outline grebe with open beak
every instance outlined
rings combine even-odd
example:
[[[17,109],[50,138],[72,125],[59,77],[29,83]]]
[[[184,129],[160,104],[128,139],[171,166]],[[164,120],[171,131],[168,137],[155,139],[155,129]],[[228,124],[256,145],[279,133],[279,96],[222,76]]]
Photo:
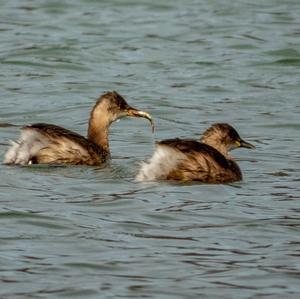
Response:
[[[153,132],[154,127],[152,118],[147,112],[141,111],[129,106],[123,97],[114,91],[103,94],[97,101],[91,112],[88,128],[88,136],[86,138],[76,133],[56,125],[40,123],[24,126],[21,131],[21,136],[18,142],[13,141],[11,146],[5,154],[4,164],[17,164],[21,165],[36,164],[62,164],[85,165],[102,165],[110,158],[109,141],[109,127],[111,123],[123,117],[129,116],[136,117],[142,117],[148,119],[151,123]]]

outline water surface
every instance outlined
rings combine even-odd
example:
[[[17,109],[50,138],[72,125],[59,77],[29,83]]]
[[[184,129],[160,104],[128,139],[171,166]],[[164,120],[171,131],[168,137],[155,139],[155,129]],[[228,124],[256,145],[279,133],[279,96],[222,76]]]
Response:
[[[20,125],[37,122],[50,122],[85,134],[89,112],[96,98],[105,91],[116,90],[126,97],[129,103],[152,114],[156,121],[155,140],[181,136],[197,138],[204,129],[214,122],[230,122],[246,140],[256,145],[256,151],[236,150],[234,154],[244,174],[244,182],[227,185],[178,184],[165,182],[141,184],[133,181],[140,162],[153,153],[153,140],[149,125],[145,120],[122,120],[111,127],[112,164],[105,169],[86,167],[11,167],[0,164],[0,222],[1,226],[0,239],[0,297],[5,299],[32,298],[256,298],[300,298],[299,230],[300,152],[299,130],[300,3],[294,0],[238,1],[152,1],[120,0],[108,1],[78,0],[73,1],[3,1],[0,12],[0,88],[0,157],[4,154],[10,139],[17,138]]]

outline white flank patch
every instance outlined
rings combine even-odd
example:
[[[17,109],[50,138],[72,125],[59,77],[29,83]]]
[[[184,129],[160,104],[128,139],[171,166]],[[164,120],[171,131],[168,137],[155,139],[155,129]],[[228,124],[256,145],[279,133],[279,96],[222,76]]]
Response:
[[[20,139],[16,142],[11,140],[11,147],[7,151],[4,158],[4,164],[15,164],[26,165],[30,163],[30,159],[37,154],[39,150],[45,147],[49,144],[49,140],[44,136],[34,129],[32,128],[26,128],[21,130],[21,134]]]
[[[157,145],[154,153],[152,157],[147,161],[141,163],[141,167],[139,172],[135,179],[138,181],[151,181],[165,179],[169,172],[173,170],[177,166],[178,162],[184,158],[184,154],[183,154],[177,150],[165,145]]]

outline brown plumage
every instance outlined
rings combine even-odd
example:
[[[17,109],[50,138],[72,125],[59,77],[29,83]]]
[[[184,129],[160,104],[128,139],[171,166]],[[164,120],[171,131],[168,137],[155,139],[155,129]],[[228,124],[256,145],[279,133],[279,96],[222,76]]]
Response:
[[[109,127],[111,123],[118,119],[126,116],[141,117],[147,118],[151,122],[153,130],[153,124],[151,116],[147,113],[136,109],[129,106],[123,97],[114,91],[103,94],[97,101],[91,112],[88,129],[88,136],[86,138],[76,133],[56,125],[39,123],[22,127],[20,140],[17,142],[12,142],[12,146],[8,150],[4,159],[4,163],[9,164],[19,164],[23,165],[30,164],[63,164],[86,165],[100,165],[106,162],[110,158],[109,141]]]
[[[155,152],[148,162],[144,162],[137,177],[138,181],[165,180],[199,181],[207,183],[224,183],[242,180],[242,174],[238,165],[228,153],[231,150],[239,147],[254,148],[251,144],[241,139],[239,135],[233,127],[228,124],[218,123],[206,130],[200,140],[178,139],[180,138],[164,140],[157,143]]]

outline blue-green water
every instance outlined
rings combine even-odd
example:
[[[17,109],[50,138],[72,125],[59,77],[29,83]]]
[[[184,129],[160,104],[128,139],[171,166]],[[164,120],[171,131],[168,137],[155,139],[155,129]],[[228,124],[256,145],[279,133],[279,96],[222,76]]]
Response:
[[[155,140],[179,136],[196,137],[213,122],[228,122],[235,126],[242,136],[257,147],[255,151],[237,150],[233,153],[242,169],[245,181],[230,185],[211,185],[159,183],[142,184],[134,181],[139,162],[153,153],[153,138],[146,120],[122,120],[111,127],[112,165],[104,170],[87,167],[10,167],[0,164],[0,297],[5,299],[32,298],[289,298],[300,298],[300,252],[300,142],[299,138],[300,120],[300,2],[296,0],[236,1],[207,0],[203,1],[139,1],[135,0],[93,1],[23,1],[1,1],[0,20],[0,154],[2,158],[9,141],[18,137],[19,127],[9,127],[4,124],[20,125],[37,122],[50,122],[85,134],[89,112],[96,98],[105,91],[116,90],[126,97],[130,104],[151,113],[156,121]]]

